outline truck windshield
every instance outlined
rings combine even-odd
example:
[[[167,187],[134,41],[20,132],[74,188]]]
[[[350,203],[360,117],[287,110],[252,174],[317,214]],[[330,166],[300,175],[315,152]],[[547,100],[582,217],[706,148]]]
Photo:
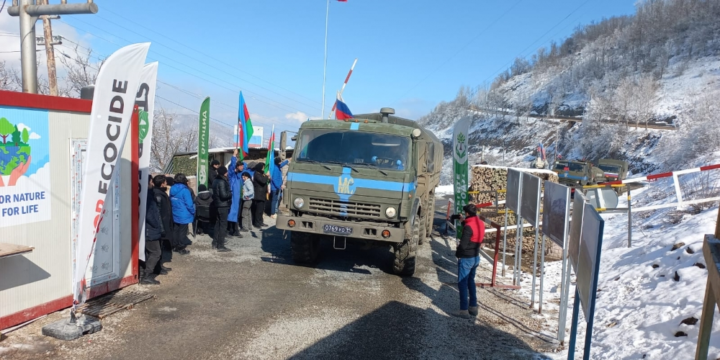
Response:
[[[301,131],[296,149],[300,149],[296,159],[299,162],[307,161],[311,162],[315,161],[323,163],[348,164],[367,164],[390,170],[407,170],[410,150],[410,137],[383,134],[367,133],[356,131],[346,131],[313,129]]]
[[[616,165],[601,164],[597,166],[604,172],[609,173],[616,173],[616,174],[620,173],[620,167]]]
[[[559,170],[563,170],[567,167],[569,171],[575,172],[578,171],[583,171],[583,164],[579,163],[557,163],[555,169]]]

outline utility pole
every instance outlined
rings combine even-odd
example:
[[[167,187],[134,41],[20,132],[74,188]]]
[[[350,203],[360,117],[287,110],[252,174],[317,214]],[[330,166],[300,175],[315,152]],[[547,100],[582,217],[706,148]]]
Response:
[[[323,79],[322,96],[322,100],[321,119],[324,119],[325,94],[326,80],[327,58],[327,48],[328,32],[329,12],[330,0],[327,0],[326,17],[325,31],[324,56],[324,64]]]
[[[47,61],[49,91],[51,96],[58,96],[56,68],[52,35],[52,30],[50,18],[47,14],[42,16],[43,23],[45,42],[46,55]],[[49,0],[40,0],[41,5],[49,5]]]
[[[86,4],[67,4],[67,0],[62,0],[62,4],[50,5],[46,3],[38,5],[35,0],[12,0],[12,6],[8,8],[8,15],[19,17],[20,23],[21,51],[21,68],[23,92],[30,93],[37,93],[36,38],[35,24],[40,16],[49,15],[92,14],[98,13],[98,6],[91,0],[87,0]],[[49,0],[41,0],[42,3]],[[48,56],[48,62],[50,62],[50,56]]]

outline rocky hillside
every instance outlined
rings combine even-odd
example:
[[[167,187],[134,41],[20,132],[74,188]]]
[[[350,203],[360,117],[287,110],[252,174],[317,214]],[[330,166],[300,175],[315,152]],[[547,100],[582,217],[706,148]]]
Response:
[[[634,174],[678,169],[720,160],[713,152],[720,150],[720,128],[716,125],[720,112],[720,24],[720,2],[695,0],[641,1],[635,15],[608,19],[580,28],[571,36],[560,43],[541,49],[530,59],[517,59],[512,67],[497,77],[490,87],[461,88],[453,101],[440,103],[429,115],[417,120],[433,130],[449,145],[454,122],[464,116],[473,116],[471,138],[472,162],[479,162],[483,146],[488,147],[484,157],[490,164],[527,167],[535,156],[534,151],[541,142],[552,160],[556,152],[565,158],[585,158],[593,160],[610,157],[629,160]],[[583,122],[566,122],[549,119],[553,116],[581,117]],[[645,129],[647,124],[668,124],[673,130]],[[450,167],[445,165],[444,183],[449,183]]]

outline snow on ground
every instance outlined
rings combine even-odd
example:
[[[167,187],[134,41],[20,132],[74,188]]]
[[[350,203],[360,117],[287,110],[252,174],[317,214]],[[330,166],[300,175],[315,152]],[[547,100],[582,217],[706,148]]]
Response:
[[[718,208],[714,206],[695,215],[690,211],[670,209],[633,214],[640,221],[633,221],[633,247],[627,248],[627,214],[604,214],[605,226],[591,355],[591,359],[693,359],[698,337],[707,276],[702,250],[703,236],[714,232]],[[543,314],[538,316],[546,319],[545,334],[557,336],[561,275],[561,262],[547,263],[543,299]],[[651,187],[632,193],[638,202],[652,204],[674,202],[673,196],[662,199],[653,196],[657,189]],[[572,276],[567,318],[565,344],[569,343],[576,277]],[[581,309],[575,358],[582,357],[586,327],[584,316]],[[523,296],[530,302],[531,274],[524,273],[518,295]],[[720,336],[712,336],[709,354],[711,359],[720,358]],[[713,334],[720,332],[720,318],[716,307]],[[567,359],[566,351],[547,355],[556,359]],[[509,270],[500,283],[510,284],[512,274]],[[627,201],[622,199],[618,207],[626,207]],[[684,243],[675,250],[671,250],[674,245]],[[536,291],[536,310],[539,295]],[[536,290],[541,285],[537,279]],[[508,263],[513,263],[509,256]]]

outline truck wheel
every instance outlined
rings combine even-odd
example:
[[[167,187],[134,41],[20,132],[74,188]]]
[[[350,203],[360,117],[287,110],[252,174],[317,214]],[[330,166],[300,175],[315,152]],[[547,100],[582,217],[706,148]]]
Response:
[[[421,216],[418,220],[419,224],[418,229],[419,227],[418,245],[423,245],[426,241],[427,234],[426,231],[426,225],[425,227],[427,216],[427,211],[425,211],[425,215]]]
[[[428,216],[426,216],[427,220],[427,229],[426,233],[428,237],[432,234],[434,220],[435,212],[436,199],[434,194],[431,194],[431,199],[429,202],[428,212]]]
[[[417,246],[420,234],[420,223],[419,218],[416,218],[412,225],[412,234],[409,239],[405,239],[402,243],[395,245],[395,257],[393,269],[394,273],[403,276],[413,276],[415,269]]]
[[[311,264],[317,262],[319,251],[319,239],[311,237],[311,234],[293,231],[291,234],[291,243],[292,257],[294,262],[304,264]]]

